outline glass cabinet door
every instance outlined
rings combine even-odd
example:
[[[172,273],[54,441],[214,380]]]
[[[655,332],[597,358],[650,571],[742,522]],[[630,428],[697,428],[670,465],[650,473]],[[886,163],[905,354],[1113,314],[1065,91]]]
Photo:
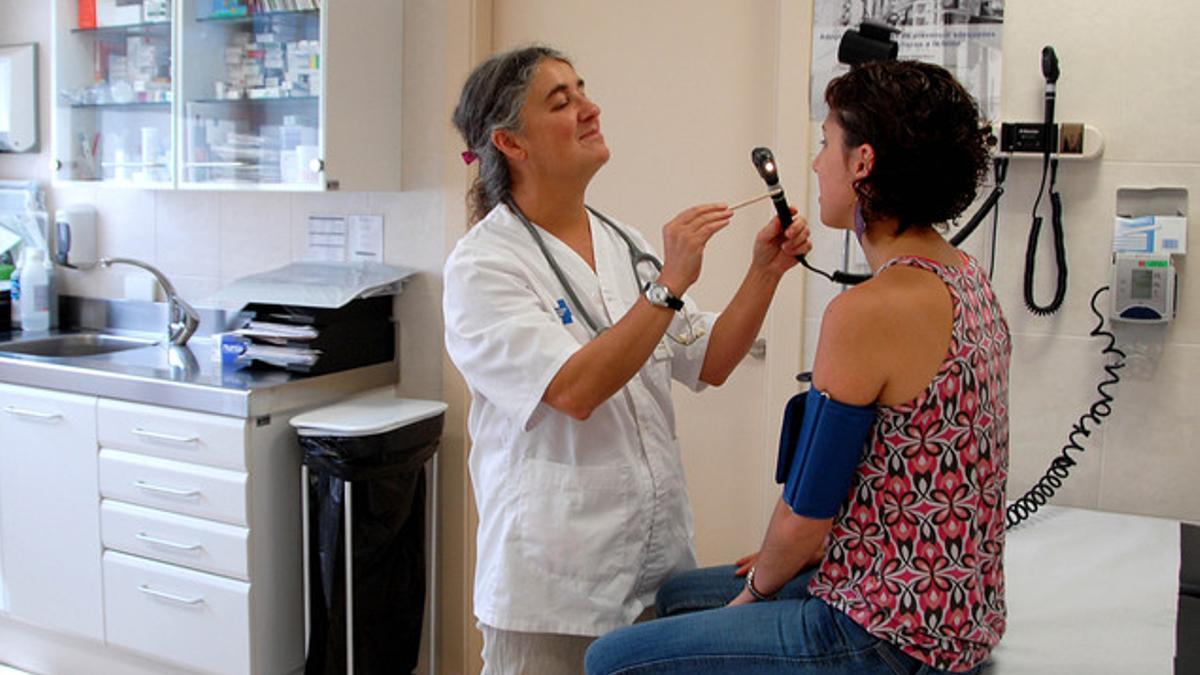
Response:
[[[288,0],[284,2],[250,2],[235,0],[183,0],[180,33],[182,74],[180,82],[181,185],[192,187],[244,187],[250,189],[321,189],[321,15],[316,0]]]
[[[80,15],[78,0],[56,0],[54,122],[56,178],[69,181],[95,181],[151,187],[169,186],[173,183],[172,86],[172,28],[170,0],[143,0],[141,4],[117,6],[109,11]]]

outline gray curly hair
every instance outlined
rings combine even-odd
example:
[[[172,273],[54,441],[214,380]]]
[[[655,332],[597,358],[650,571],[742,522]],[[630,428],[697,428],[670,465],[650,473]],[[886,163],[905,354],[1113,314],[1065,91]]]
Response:
[[[492,132],[499,130],[520,130],[520,113],[530,85],[539,64],[547,58],[570,64],[570,60],[558,50],[542,45],[531,45],[494,55],[476,67],[466,80],[451,120],[469,149],[480,161],[479,171],[468,192],[467,201],[471,224],[483,219],[498,203],[507,199],[511,190],[511,177],[506,158],[491,142]]]

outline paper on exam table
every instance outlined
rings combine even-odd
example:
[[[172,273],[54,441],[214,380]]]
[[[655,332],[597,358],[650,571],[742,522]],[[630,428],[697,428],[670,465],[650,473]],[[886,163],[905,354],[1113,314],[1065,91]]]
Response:
[[[338,308],[357,298],[399,293],[404,280],[416,272],[410,268],[397,267],[375,262],[309,262],[293,262],[277,269],[240,278],[208,298],[201,304],[239,310],[249,303],[276,304],[323,308]]]
[[[1007,533],[1005,560],[1008,627],[984,675],[1018,675],[1062,673],[1173,675],[1180,558],[1179,523],[1171,520],[1062,507],[1046,506],[1024,525]]]

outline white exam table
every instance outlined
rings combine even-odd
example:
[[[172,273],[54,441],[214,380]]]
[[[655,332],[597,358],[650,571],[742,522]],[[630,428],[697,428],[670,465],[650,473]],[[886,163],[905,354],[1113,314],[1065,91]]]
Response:
[[[1045,506],[1029,520],[1007,533],[1005,562],[1008,629],[984,671],[985,675],[1075,674],[1168,675],[1175,673],[1177,607],[1180,602],[1180,523],[1172,520],[1063,507]]]

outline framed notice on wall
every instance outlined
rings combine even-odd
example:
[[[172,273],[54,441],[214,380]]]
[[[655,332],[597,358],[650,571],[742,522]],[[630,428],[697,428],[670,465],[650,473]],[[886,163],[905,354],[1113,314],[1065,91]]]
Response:
[[[847,71],[849,67],[837,61],[838,45],[847,28],[856,28],[865,18],[889,23],[901,31],[897,38],[900,59],[914,59],[942,65],[952,72],[976,98],[985,117],[994,121],[999,114],[1001,75],[1001,48],[1004,10],[1004,0],[816,0],[814,8],[811,107],[813,120],[823,120],[827,111],[824,101],[825,87],[832,78]]]

